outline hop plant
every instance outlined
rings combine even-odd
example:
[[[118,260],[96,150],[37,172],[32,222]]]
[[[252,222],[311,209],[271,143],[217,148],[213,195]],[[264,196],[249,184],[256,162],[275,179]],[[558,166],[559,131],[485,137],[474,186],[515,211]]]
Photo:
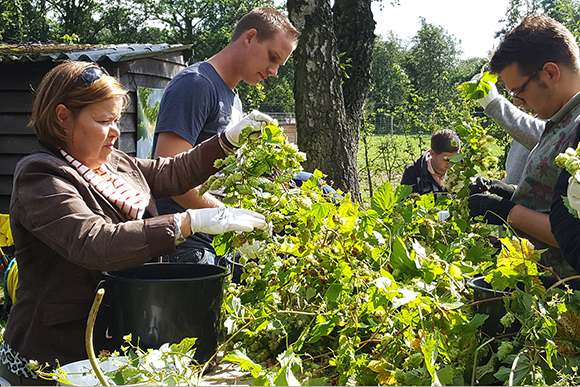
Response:
[[[572,148],[567,148],[565,152],[559,154],[556,158],[556,164],[562,168],[565,168],[568,173],[572,176],[580,183],[580,143],[576,150]]]

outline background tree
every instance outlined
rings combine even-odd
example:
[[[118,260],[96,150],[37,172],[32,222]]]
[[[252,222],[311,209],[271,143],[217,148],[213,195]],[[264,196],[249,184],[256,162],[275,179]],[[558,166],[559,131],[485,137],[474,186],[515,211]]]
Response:
[[[369,96],[369,102],[367,107],[367,111],[383,111],[392,112],[397,107],[405,103],[409,95],[410,81],[405,70],[401,65],[404,61],[406,50],[399,39],[392,33],[384,40],[380,37],[376,40],[373,53],[372,70],[372,87]]]
[[[534,14],[543,14],[551,17],[561,22],[578,38],[580,35],[580,1],[576,0],[510,0],[508,9],[504,18],[499,21],[504,23],[504,27],[496,33],[496,36],[502,37],[518,25],[526,16]]]
[[[263,83],[263,92],[265,97],[260,107],[263,111],[272,112],[295,113],[295,105],[293,89],[294,81],[294,63],[293,56],[290,57],[284,66],[280,66],[276,77],[268,77]]]
[[[428,96],[439,101],[448,101],[454,99],[457,93],[453,86],[453,81],[450,75],[456,68],[460,51],[457,47],[458,43],[453,36],[449,35],[442,27],[427,23],[425,19],[421,17],[421,28],[412,39],[412,45],[407,56],[404,65],[408,75],[418,94],[426,97]]]
[[[376,37],[374,32],[376,24],[371,9],[371,0],[335,0],[333,7],[334,26],[337,42],[338,51],[342,56],[343,60],[348,61],[347,76],[342,83],[343,94],[345,103],[346,126],[352,133],[350,137],[358,144],[360,128],[363,121],[363,116],[368,95],[371,89],[371,70],[374,44]]]
[[[20,0],[4,0],[0,2],[0,41],[11,43],[42,42],[50,39],[50,26],[47,19],[47,3],[43,0],[34,1]]]
[[[170,32],[169,43],[193,44],[192,48],[194,53],[193,62],[207,59],[226,46],[229,41],[234,28],[238,20],[249,11],[258,6],[275,6],[271,0],[134,0],[144,5],[146,14],[149,15],[150,20],[163,23]]]
[[[128,42],[137,43],[163,43],[168,41],[169,35],[168,31],[153,27],[147,26],[147,16],[143,7],[138,4],[123,0],[116,0],[101,4],[101,15],[98,21],[98,30],[95,35],[96,43],[105,44],[123,44]]]
[[[98,31],[98,22],[93,18],[93,14],[101,14],[101,4],[96,0],[47,0],[51,10],[56,16],[57,23],[54,27],[53,38],[59,39],[61,37],[67,35],[82,43],[95,43],[94,39]]]
[[[351,49],[344,55],[361,66],[370,66],[370,61],[366,62],[357,56],[367,54],[372,58],[372,47],[374,34],[369,45],[368,38],[369,24],[374,28],[372,13],[364,11],[366,7],[370,8],[370,1],[359,4],[335,1],[337,20],[341,20],[341,27],[337,29],[329,0],[288,0],[288,10],[290,19],[302,33],[298,46],[294,54],[296,119],[299,148],[307,154],[307,160],[304,164],[305,169],[310,170],[319,169],[328,175],[328,179],[334,182],[335,187],[351,193],[355,199],[360,200],[360,191],[358,182],[357,159],[359,128],[354,126],[357,119],[354,105],[347,109],[352,115],[347,117],[347,111],[342,84],[343,74],[339,59],[339,51],[341,47]],[[355,80],[352,85],[359,83],[365,89],[361,90],[364,99],[368,90],[369,80]],[[353,36],[343,45],[339,46],[338,36],[345,38],[347,28]],[[366,76],[367,70],[361,69],[351,76]],[[356,20],[349,20],[345,13],[349,6],[352,11],[351,16]],[[363,45],[363,50],[354,50],[355,45]],[[358,99],[362,96],[349,95],[348,98]],[[355,11],[351,8],[355,5],[361,7]],[[358,106],[365,105],[356,100]],[[345,90],[353,90],[347,85]]]

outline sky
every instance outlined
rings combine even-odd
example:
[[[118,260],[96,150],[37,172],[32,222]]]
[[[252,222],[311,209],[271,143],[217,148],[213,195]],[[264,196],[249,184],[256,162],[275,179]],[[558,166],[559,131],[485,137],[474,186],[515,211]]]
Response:
[[[495,32],[500,30],[504,25],[498,21],[504,17],[510,0],[400,0],[401,5],[391,6],[389,0],[382,0],[382,2],[372,2],[373,15],[376,22],[375,33],[384,37],[388,36],[390,29],[400,39],[404,41],[410,40],[420,28],[420,16],[424,17],[427,23],[442,27],[448,34],[453,36],[461,42],[459,47],[463,52],[460,58],[465,59],[475,57],[487,57],[489,51],[493,51],[499,45],[499,39],[494,39]],[[380,4],[384,5],[380,11]]]

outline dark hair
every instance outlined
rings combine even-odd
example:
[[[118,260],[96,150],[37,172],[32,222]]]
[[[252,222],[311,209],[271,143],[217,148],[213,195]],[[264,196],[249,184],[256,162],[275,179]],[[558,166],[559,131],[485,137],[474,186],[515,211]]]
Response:
[[[515,28],[504,37],[491,59],[489,65],[492,72],[498,74],[513,63],[517,64],[522,75],[528,75],[539,69],[547,62],[553,62],[560,65],[566,65],[574,69],[579,70],[579,49],[573,34],[563,25],[557,21],[547,16],[528,16]]]
[[[258,41],[272,39],[277,32],[281,32],[285,34],[297,43],[300,33],[291,23],[287,17],[276,9],[265,7],[258,7],[246,14],[237,24],[234,30],[231,41],[236,41],[242,34],[252,28],[257,30],[257,35]]]
[[[34,128],[35,133],[40,141],[58,148],[66,139],[66,132],[60,125],[57,118],[56,109],[58,105],[63,104],[76,116],[83,108],[93,103],[122,96],[124,104],[123,108],[127,107],[128,99],[127,92],[116,78],[103,73],[102,76],[88,83],[80,77],[84,71],[92,67],[100,70],[99,66],[95,63],[79,61],[65,61],[52,69],[44,76],[37,90],[32,109],[31,119],[28,125]]]
[[[456,132],[452,130],[448,129],[442,129],[433,133],[431,137],[431,148],[435,154],[440,154],[444,152],[454,153],[459,151],[461,146],[460,140]]]

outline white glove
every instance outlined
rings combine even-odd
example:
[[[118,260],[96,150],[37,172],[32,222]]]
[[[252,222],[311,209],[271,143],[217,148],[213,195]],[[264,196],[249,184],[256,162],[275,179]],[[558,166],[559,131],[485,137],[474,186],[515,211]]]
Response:
[[[569,178],[569,182],[567,190],[567,196],[571,207],[577,210],[578,211],[580,211],[580,183],[573,177]]]
[[[238,251],[244,256],[250,259],[254,259],[259,257],[264,251],[266,246],[265,241],[261,240],[254,240],[252,244],[247,242],[238,248]]]
[[[494,83],[487,82],[490,86],[490,90],[488,94],[484,97],[476,101],[485,109],[491,101],[500,96],[497,87]],[[478,73],[471,78],[470,82],[475,83],[481,78],[483,74],[482,73]]]
[[[265,126],[272,124],[275,121],[269,116],[256,110],[254,110],[240,121],[236,124],[229,128],[225,129],[224,133],[227,140],[236,148],[240,146],[240,136],[243,130],[247,126],[252,127],[253,131],[259,136]]]
[[[269,226],[264,216],[254,211],[223,206],[225,207],[197,209],[188,209],[186,212],[190,215],[191,229],[191,233],[203,232],[209,234],[217,235],[232,231],[243,231],[248,232],[252,231],[256,228],[263,230],[268,230]]]

